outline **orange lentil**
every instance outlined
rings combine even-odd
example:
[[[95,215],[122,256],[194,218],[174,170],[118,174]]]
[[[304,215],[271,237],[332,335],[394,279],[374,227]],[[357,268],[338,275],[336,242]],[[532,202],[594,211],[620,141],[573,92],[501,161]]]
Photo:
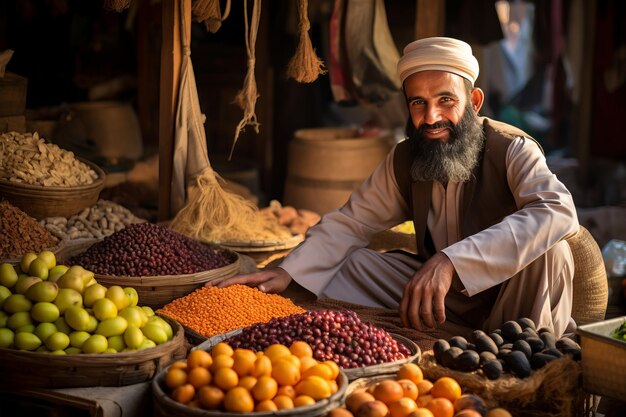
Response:
[[[202,287],[183,297],[174,300],[156,312],[167,316],[177,321],[186,327],[206,337],[210,337],[261,322],[267,322],[274,317],[282,317],[305,312],[303,308],[295,305],[291,300],[276,294],[270,294],[264,293],[257,289],[243,285],[235,285],[224,288],[210,287]]]

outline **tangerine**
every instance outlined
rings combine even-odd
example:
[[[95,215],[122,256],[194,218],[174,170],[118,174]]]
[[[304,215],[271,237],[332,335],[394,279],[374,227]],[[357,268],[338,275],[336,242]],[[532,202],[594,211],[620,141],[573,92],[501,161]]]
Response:
[[[293,399],[294,407],[299,407],[303,406],[312,405],[316,403],[316,400],[310,396],[306,395],[298,395],[297,397]]]
[[[407,417],[411,413],[416,410],[418,407],[414,400],[404,397],[388,405],[389,411],[389,417]]]
[[[289,348],[289,349],[292,354],[300,358],[305,357],[313,357],[313,351],[310,345],[303,341],[294,341]]]
[[[209,353],[201,349],[197,349],[189,353],[187,357],[187,368],[192,369],[200,366],[205,368],[209,368],[213,362],[213,359]]]
[[[360,406],[355,415],[361,417],[384,417],[388,415],[389,411],[387,405],[383,402],[379,400],[373,401],[364,403]]]
[[[211,352],[211,356],[214,358],[220,354],[224,354],[228,356],[232,356],[234,352],[233,348],[231,346],[224,342],[219,342],[212,348]]]
[[[189,403],[195,395],[195,388],[190,384],[184,384],[175,388],[171,395],[174,400],[180,403],[185,404]]]
[[[429,394],[425,394],[427,395],[420,395],[416,401],[419,407],[426,407],[426,405],[434,398]]]
[[[197,389],[203,386],[208,385],[211,381],[211,374],[208,369],[200,366],[199,366],[192,369],[187,375],[187,381]]]
[[[301,357],[300,360],[301,364],[300,367],[300,371],[303,372],[316,365],[319,363],[317,360],[312,357]]]
[[[454,417],[454,408],[453,404],[449,399],[442,397],[437,397],[430,400],[426,406],[432,413],[434,417]]]
[[[358,391],[352,393],[346,397],[345,402],[346,408],[352,412],[355,413],[363,403],[368,402],[376,400],[373,395],[366,391]]]
[[[389,379],[378,382],[374,390],[373,394],[376,399],[388,404],[398,400],[404,396],[404,392],[402,387],[397,381]]]
[[[274,343],[270,345],[263,351],[266,356],[269,357],[272,362],[274,362],[279,358],[285,356],[291,356],[291,351],[286,346],[279,344]]]
[[[187,374],[184,369],[178,368],[171,368],[171,366],[166,374],[165,378],[165,382],[166,386],[172,390],[186,383],[187,381]]]
[[[198,400],[203,408],[211,410],[219,409],[224,399],[225,394],[221,389],[213,385],[208,385],[200,388],[198,392]]]
[[[280,360],[272,363],[272,371],[271,376],[277,381],[279,385],[289,385],[293,386],[299,381],[301,376],[299,368],[297,367],[291,362],[287,360]]]
[[[254,411],[254,400],[252,396],[248,390],[242,387],[234,387],[226,392],[223,404],[226,411],[234,412],[247,413]]]
[[[433,386],[433,383],[429,380],[425,379],[415,384],[416,385],[418,389],[418,396],[429,394]]]
[[[256,412],[271,411],[277,411],[278,409],[277,405],[271,400],[266,400],[259,402],[255,407],[254,411]]]
[[[408,379],[417,384],[418,383],[423,380],[423,373],[421,369],[417,364],[413,363],[406,363],[401,366],[397,373],[397,380],[404,379]]]
[[[292,409],[295,407],[293,401],[293,399],[288,396],[284,395],[277,395],[277,396],[272,399],[272,400],[276,405],[279,410],[286,409]]]
[[[271,375],[272,369],[272,364],[270,358],[266,356],[262,355],[257,357],[254,363],[254,366],[252,370],[251,375],[257,378],[263,376],[267,376]]]
[[[322,362],[324,364],[330,367],[332,371],[332,375],[331,378],[332,380],[336,380],[339,375],[340,371],[340,369],[338,365],[335,361],[331,360],[327,360]]]
[[[182,360],[178,360],[176,361],[170,365],[170,369],[172,369],[176,368],[186,370],[187,368],[187,362]]]
[[[243,387],[251,391],[254,386],[257,382],[257,378],[252,376],[245,376],[239,379],[238,387],[239,386]]]
[[[297,396],[296,392],[293,386],[287,385],[283,386],[280,386],[278,389],[277,395],[285,395],[293,399]]]
[[[233,354],[233,369],[237,372],[240,377],[251,375],[255,367],[255,362],[257,361],[257,357],[255,353],[251,350],[247,349],[236,349]]]
[[[304,378],[298,382],[295,386],[295,390],[298,395],[308,395],[316,400],[320,400],[329,397],[331,394],[331,388],[327,380],[321,377],[316,375],[312,375]]]
[[[412,380],[406,379],[402,379],[398,380],[398,382],[402,387],[404,393],[404,397],[411,398],[409,399],[415,400],[418,398],[419,392],[417,386]]]
[[[330,366],[324,363],[320,363],[309,368],[301,374],[303,378],[314,375],[319,376],[327,380],[332,380],[333,371]]]
[[[251,392],[253,396],[256,401],[260,401],[269,400],[275,397],[278,391],[278,385],[275,379],[269,376],[263,376],[258,378],[257,382],[252,389]]]
[[[446,398],[452,402],[452,403],[462,395],[462,390],[460,386],[456,380],[450,377],[441,377],[435,381],[431,390],[430,393],[434,398]]]
[[[408,415],[407,417],[434,417],[433,413],[429,410],[426,408],[417,408],[417,409]]]
[[[232,368],[234,364],[234,360],[232,357],[225,354],[221,354],[214,357],[213,358],[213,362],[210,367],[210,370],[215,373],[218,369],[223,368]]]
[[[237,374],[233,369],[229,368],[220,368],[214,373],[213,378],[214,384],[218,387],[225,391],[237,387],[239,382],[239,378]]]

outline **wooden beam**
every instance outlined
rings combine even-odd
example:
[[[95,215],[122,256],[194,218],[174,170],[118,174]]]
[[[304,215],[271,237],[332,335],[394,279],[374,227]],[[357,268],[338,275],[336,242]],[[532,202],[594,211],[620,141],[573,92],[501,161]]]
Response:
[[[437,36],[444,36],[445,8],[445,0],[416,0],[415,38],[416,40],[428,37]]]
[[[159,193],[158,216],[159,221],[169,220],[175,213],[171,213],[170,206],[173,149],[174,141],[174,129],[182,53],[181,34],[181,2],[183,2],[186,33],[187,39],[190,39],[191,23],[191,0],[168,0],[162,2],[162,35],[160,77],[159,136]]]

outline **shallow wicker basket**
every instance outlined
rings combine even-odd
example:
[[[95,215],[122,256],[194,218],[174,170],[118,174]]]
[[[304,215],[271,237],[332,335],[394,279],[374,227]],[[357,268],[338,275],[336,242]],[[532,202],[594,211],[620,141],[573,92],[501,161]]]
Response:
[[[235,252],[225,248],[205,243],[221,252],[232,262],[223,267],[191,274],[178,275],[158,276],[129,277],[125,276],[114,276],[95,274],[96,281],[101,284],[107,287],[118,285],[124,287],[132,287],[136,289],[141,304],[149,306],[156,309],[164,306],[173,300],[184,296],[203,286],[207,282],[226,279],[237,274],[240,268],[240,256]]]
[[[72,187],[51,186],[47,187],[36,185],[26,184],[0,179],[0,199],[4,198],[12,204],[36,219],[41,220],[47,217],[69,217],[96,203],[104,186],[105,174],[102,169],[90,161],[79,158],[79,160],[85,163],[97,173],[98,177],[92,184]]]
[[[205,410],[198,408],[192,408],[177,402],[170,398],[164,390],[165,385],[164,380],[167,370],[163,370],[152,380],[152,392],[155,417],[178,416],[219,417],[239,417],[243,415],[242,413],[214,411],[216,410]],[[309,417],[324,416],[331,410],[338,407],[343,403],[348,385],[348,378],[341,370],[337,379],[338,385],[338,390],[328,398],[319,401],[311,405],[269,412],[258,412],[248,413],[244,414],[256,417],[266,417],[281,416],[286,417],[290,416]]]
[[[162,318],[172,326],[174,333],[172,340],[156,347],[134,352],[123,352],[112,354],[85,354],[59,355],[0,348],[0,387],[21,388],[57,388],[130,385],[150,380],[160,371],[174,361],[184,357],[186,353],[184,342],[184,331],[178,322],[163,316]]]

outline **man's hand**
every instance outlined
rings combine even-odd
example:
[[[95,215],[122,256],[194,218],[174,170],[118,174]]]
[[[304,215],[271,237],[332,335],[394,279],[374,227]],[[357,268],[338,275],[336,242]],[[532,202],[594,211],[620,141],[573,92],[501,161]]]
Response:
[[[453,264],[445,254],[439,252],[429,259],[413,276],[404,289],[403,295],[400,306],[400,317],[405,327],[410,327],[422,331],[422,323],[430,328],[434,328],[438,324],[445,322],[445,307],[444,303],[445,297],[450,288],[455,270]]]
[[[288,286],[292,279],[292,277],[283,268],[274,268],[269,270],[248,274],[235,276],[222,281],[216,284],[209,282],[204,286],[215,286],[219,288],[227,287],[232,285],[239,284],[247,285],[252,287],[256,287],[261,291],[267,293],[279,293],[285,290]]]

